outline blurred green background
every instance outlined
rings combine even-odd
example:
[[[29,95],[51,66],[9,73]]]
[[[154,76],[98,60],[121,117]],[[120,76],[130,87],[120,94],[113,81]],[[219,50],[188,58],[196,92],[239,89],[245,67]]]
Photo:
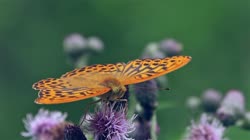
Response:
[[[76,0],[72,1],[64,0],[0,0],[0,112],[0,127],[1,139],[21,140],[20,132],[24,130],[22,120],[28,112],[36,113],[39,108],[43,108],[68,112],[69,119],[77,123],[84,110],[84,104],[92,100],[82,101],[60,105],[38,105],[33,102],[37,95],[37,91],[31,89],[31,85],[38,80],[50,77],[58,77],[62,74],[73,69],[73,66],[67,63],[62,44],[64,37],[73,32],[77,32],[87,36],[98,36],[104,41],[105,49],[103,53],[91,58],[91,63],[102,63],[125,62],[138,58],[146,44],[153,41],[159,41],[168,37],[174,38],[184,44],[184,50],[182,54],[193,56],[192,62],[185,67],[168,75],[170,91],[166,92],[161,91],[159,100],[160,104],[169,103],[174,103],[174,106],[157,112],[161,130],[159,139],[178,140],[190,122],[191,116],[185,106],[185,99],[191,95],[200,95],[206,88],[216,88],[224,93],[230,89],[238,89],[244,92],[249,103],[250,83],[250,0],[209,0],[205,1],[197,0],[157,0],[153,1],[139,0],[118,1],[114,0],[105,1],[89,0]],[[236,128],[230,128],[226,135],[233,140],[246,140],[250,133]],[[250,103],[246,106],[250,107]]]

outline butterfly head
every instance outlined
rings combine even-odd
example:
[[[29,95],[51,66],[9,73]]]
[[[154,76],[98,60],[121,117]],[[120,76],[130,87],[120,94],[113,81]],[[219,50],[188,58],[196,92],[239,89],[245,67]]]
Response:
[[[104,81],[102,84],[102,85],[111,89],[111,92],[109,92],[101,96],[102,99],[107,100],[112,100],[112,101],[122,98],[127,89],[126,88],[125,86],[121,84],[121,83],[118,79],[114,78],[110,78],[105,80]]]

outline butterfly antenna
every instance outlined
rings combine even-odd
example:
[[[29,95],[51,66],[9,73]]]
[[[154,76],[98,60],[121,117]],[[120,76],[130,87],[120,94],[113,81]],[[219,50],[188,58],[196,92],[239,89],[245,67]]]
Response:
[[[170,88],[159,88],[160,91],[161,89],[164,90],[170,90]]]
[[[137,86],[136,88],[142,89],[155,90],[155,89],[158,90],[170,90],[170,88],[163,88],[155,87],[157,88],[147,87],[139,87]]]
[[[84,111],[84,117],[81,119],[80,126],[83,124],[84,120],[86,120],[87,114],[90,107],[91,106],[101,101],[102,101],[102,99],[98,99],[98,100],[91,102],[87,105]]]

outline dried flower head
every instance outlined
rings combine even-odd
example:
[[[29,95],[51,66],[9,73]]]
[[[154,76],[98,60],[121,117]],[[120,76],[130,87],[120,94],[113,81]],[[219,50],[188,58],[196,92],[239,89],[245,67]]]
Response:
[[[110,140],[131,140],[131,138],[129,138],[129,133],[130,133],[135,130],[135,127],[133,123],[131,122],[134,120],[135,116],[133,116],[131,120],[127,120],[126,117],[125,109],[119,109],[119,111],[113,108],[115,104],[115,103],[111,106],[106,103],[103,103],[100,108],[95,113],[95,114],[90,115],[87,120],[89,127],[88,129],[93,133],[95,140],[103,140],[101,139]]]
[[[197,123],[192,122],[192,123],[191,127],[188,128],[187,135],[185,139],[186,140],[222,140],[225,128],[221,125],[219,121],[214,118],[210,117],[205,114],[202,114],[202,115],[199,122]]]
[[[64,122],[67,116],[67,114],[66,113],[62,113],[58,111],[49,112],[48,110],[40,109],[38,113],[34,116],[28,113],[26,119],[23,120],[27,132],[22,132],[21,135],[25,137],[31,137],[32,139],[39,140],[54,140],[55,137],[60,137],[58,133],[61,128],[60,127],[60,126],[64,127],[64,125],[62,125]]]

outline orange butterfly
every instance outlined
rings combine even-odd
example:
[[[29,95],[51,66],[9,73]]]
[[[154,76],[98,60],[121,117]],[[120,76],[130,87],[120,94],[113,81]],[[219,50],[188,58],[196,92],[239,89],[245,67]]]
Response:
[[[173,57],[168,57],[160,59],[138,59],[125,63],[107,64],[103,65],[99,64],[76,69],[63,75],[59,79],[51,78],[45,79],[33,84],[33,89],[40,90],[39,96],[35,101],[36,103],[41,104],[55,104],[62,103],[71,102],[88,98],[98,96],[105,100],[116,100],[122,97],[126,90],[125,85],[133,84],[138,83],[155,78],[173,71],[180,68],[192,60],[190,56],[175,56]]]

